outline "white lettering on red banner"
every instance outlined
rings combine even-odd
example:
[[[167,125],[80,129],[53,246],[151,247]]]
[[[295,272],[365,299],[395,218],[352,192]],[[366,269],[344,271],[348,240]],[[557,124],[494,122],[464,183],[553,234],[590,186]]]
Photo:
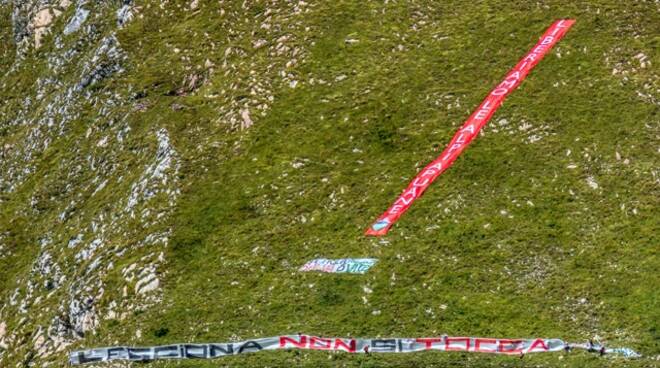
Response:
[[[483,126],[488,122],[507,96],[518,87],[528,74],[545,55],[566,33],[575,21],[568,19],[557,21],[550,26],[532,49],[505,77],[489,94],[467,120],[438,158],[425,167],[394,202],[387,211],[380,216],[366,231],[366,235],[380,236],[385,235],[402,214],[406,212],[414,200],[420,197],[436,178],[452,165],[455,160],[476,136]]]

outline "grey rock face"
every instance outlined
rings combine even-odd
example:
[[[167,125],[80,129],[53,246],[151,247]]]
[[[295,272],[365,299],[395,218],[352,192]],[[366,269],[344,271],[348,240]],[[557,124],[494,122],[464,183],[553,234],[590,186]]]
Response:
[[[118,47],[118,42],[115,36],[112,35],[103,39],[95,54],[89,63],[84,66],[82,76],[80,81],[76,86],[76,91],[80,91],[89,86],[122,70],[120,63],[125,57]]]
[[[64,353],[66,347],[94,332],[104,319],[122,319],[134,312],[154,305],[161,300],[161,277],[165,260],[162,252],[169,238],[168,220],[179,194],[177,176],[179,157],[166,128],[156,124],[141,136],[132,136],[129,113],[117,113],[132,104],[130,87],[111,92],[90,88],[108,79],[119,77],[127,64],[127,56],[115,36],[118,26],[113,19],[119,15],[121,27],[131,20],[133,12],[130,3],[78,1],[71,19],[54,22],[72,3],[68,1],[27,0],[10,3],[0,0],[0,4],[12,7],[13,39],[17,44],[17,59],[5,74],[0,74],[0,85],[7,89],[7,79],[16,73],[33,74],[35,79],[26,95],[8,111],[0,107],[3,131],[10,139],[0,136],[0,202],[16,193],[25,193],[25,201],[16,200],[16,216],[26,216],[35,221],[36,241],[27,245],[36,249],[33,259],[26,261],[26,271],[11,283],[7,298],[0,296],[0,368],[8,361],[20,361],[30,366],[45,366]],[[71,153],[64,155],[45,171],[38,164],[49,149],[58,150],[63,147]],[[38,28],[42,35],[51,34],[54,47],[44,48],[35,53],[35,32]],[[89,204],[102,195],[109,197],[107,208],[97,208]],[[109,279],[119,280],[119,290],[109,298],[107,292]],[[9,254],[0,229],[0,258]],[[135,231],[126,225],[138,217],[144,223]],[[116,267],[129,258],[134,269],[126,271],[124,266]],[[26,185],[35,176],[44,183]],[[129,146],[127,142],[138,143],[138,150]]]
[[[117,26],[122,27],[126,24],[133,18],[133,14],[132,1],[130,0],[124,0],[123,2],[123,6],[118,10],[116,14],[117,20]]]
[[[14,40],[16,44],[22,44],[24,40],[30,36],[30,32],[28,26],[30,19],[28,15],[29,10],[31,7],[29,2],[23,2],[15,5],[12,14],[12,19]]]
[[[65,27],[63,33],[66,35],[72,34],[78,30],[86,20],[90,12],[82,7],[77,7],[76,12],[69,22]]]

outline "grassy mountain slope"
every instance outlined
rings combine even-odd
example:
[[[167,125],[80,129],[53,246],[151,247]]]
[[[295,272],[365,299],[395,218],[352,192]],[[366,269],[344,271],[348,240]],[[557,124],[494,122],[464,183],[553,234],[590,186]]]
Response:
[[[660,106],[659,7],[653,2],[570,4],[562,1],[538,3],[500,1],[439,3],[432,1],[386,2],[344,1],[311,3],[287,1],[231,2],[138,1],[127,6],[113,1],[63,6],[39,49],[28,43],[15,45],[13,24],[1,20],[0,168],[0,366],[65,366],[68,350],[118,344],[145,345],[181,342],[222,342],[300,332],[330,336],[432,336],[440,334],[505,337],[558,337],[572,342],[595,338],[609,345],[632,347],[646,356],[635,362],[581,353],[537,355],[519,358],[455,353],[431,353],[361,356],[318,352],[264,352],[219,360],[134,364],[147,367],[288,366],[612,366],[655,367],[660,352],[658,332],[658,231]],[[439,154],[460,124],[554,19],[575,17],[577,24],[507,100],[484,131],[450,170],[441,176],[384,239],[365,238],[361,233],[425,164]],[[380,262],[366,275],[300,274],[295,269],[311,258],[376,257]],[[92,12],[79,31],[64,35],[63,30],[78,7]],[[0,2],[0,14],[8,14],[18,5]],[[118,20],[119,9],[129,9],[133,19]]]

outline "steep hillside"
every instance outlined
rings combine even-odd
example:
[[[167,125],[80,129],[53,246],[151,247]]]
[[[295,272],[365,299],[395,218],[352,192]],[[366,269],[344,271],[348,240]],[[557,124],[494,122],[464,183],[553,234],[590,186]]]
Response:
[[[658,247],[660,228],[660,3],[651,1],[591,1],[589,5],[562,1],[350,1],[0,0],[0,367],[64,367],[70,350],[112,345],[147,345],[181,342],[223,342],[301,332],[329,336],[437,336],[558,337],[569,341],[598,340],[608,345],[632,347],[645,357],[635,360],[575,352],[516,357],[455,353],[382,354],[358,355],[322,352],[266,352],[207,361],[101,364],[97,366],[193,367],[260,366],[508,366],[651,367],[660,360]],[[386,238],[366,238],[362,231],[385,209],[421,167],[437,156],[463,121],[554,19],[576,18],[575,26],[507,100],[480,137],[408,212]],[[373,257],[380,260],[366,275],[301,274],[295,270],[306,261],[314,258]]]

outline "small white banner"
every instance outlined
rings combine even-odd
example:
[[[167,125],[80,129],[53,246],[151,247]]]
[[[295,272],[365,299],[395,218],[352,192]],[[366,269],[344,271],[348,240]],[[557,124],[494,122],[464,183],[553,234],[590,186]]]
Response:
[[[299,269],[300,272],[318,271],[332,273],[344,273],[365,274],[377,261],[377,259],[367,258],[362,258],[356,259],[352,258],[342,259],[326,259],[322,258],[320,259],[315,259],[308,262]]]

